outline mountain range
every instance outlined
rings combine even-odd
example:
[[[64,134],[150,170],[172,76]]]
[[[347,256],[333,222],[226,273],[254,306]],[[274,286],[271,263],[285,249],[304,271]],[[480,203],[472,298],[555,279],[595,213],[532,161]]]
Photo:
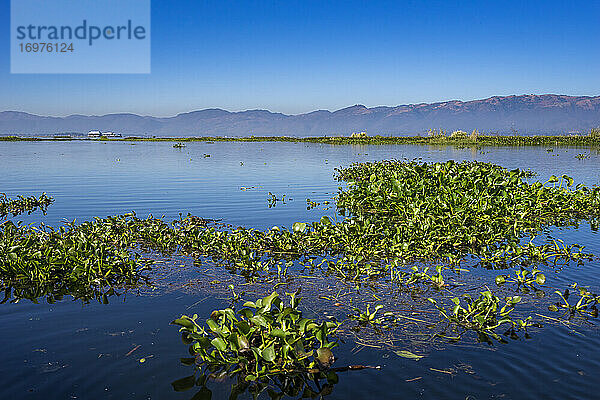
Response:
[[[207,109],[179,114],[172,117],[155,117],[124,113],[110,114],[99,116],[73,115],[62,117],[42,116],[16,111],[0,111],[0,135],[50,135],[68,132],[86,134],[89,130],[112,131],[126,136],[130,135],[183,137],[193,136],[323,136],[348,135],[354,132],[366,131],[368,135],[414,135],[423,133],[429,129],[460,130],[470,131],[474,129],[485,132],[532,134],[582,133],[600,125],[600,97],[545,94],[541,95],[526,95],[496,96],[485,99],[469,101],[456,100],[434,103],[426,103],[368,108],[362,105],[356,105],[335,111],[320,110],[302,114],[290,115],[262,110],[252,110],[233,112],[220,109]]]

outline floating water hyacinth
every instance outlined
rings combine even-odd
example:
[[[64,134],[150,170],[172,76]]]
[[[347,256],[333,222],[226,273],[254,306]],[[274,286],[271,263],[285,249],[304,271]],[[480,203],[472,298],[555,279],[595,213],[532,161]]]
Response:
[[[332,366],[334,359],[331,349],[338,343],[331,338],[340,324],[333,321],[316,322],[303,317],[298,307],[300,299],[294,294],[289,294],[290,299],[288,305],[275,293],[254,302],[248,301],[237,312],[233,307],[214,311],[205,323],[199,322],[197,315],[190,317],[184,315],[171,323],[181,327],[182,341],[190,345],[189,352],[194,358],[190,362],[206,373],[224,372],[230,374],[240,373],[245,381],[254,381],[276,375],[289,373],[318,374],[328,372]]]
[[[567,176],[551,177],[546,183],[526,181],[529,175],[526,171],[505,169],[497,165],[474,162],[429,163],[386,161],[375,163],[356,164],[338,171],[338,179],[347,181],[349,188],[338,193],[337,204],[339,211],[348,217],[336,224],[327,217],[313,223],[297,222],[290,229],[276,228],[265,231],[242,227],[225,229],[192,216],[178,220],[172,226],[157,218],[138,219],[134,214],[100,219],[77,226],[70,224],[57,230],[47,227],[40,229],[3,224],[0,233],[0,245],[2,281],[15,283],[73,281],[88,283],[101,276],[128,279],[137,273],[137,260],[130,257],[134,248],[141,245],[169,254],[176,250],[197,257],[209,256],[215,262],[248,273],[270,270],[292,262],[304,263],[317,258],[328,257],[326,265],[347,277],[372,276],[398,263],[422,260],[439,261],[453,266],[469,255],[499,267],[519,262],[538,263],[575,260],[582,261],[587,257],[576,244],[566,245],[557,241],[535,244],[533,240],[538,232],[550,226],[569,226],[587,219],[593,228],[597,228],[600,209],[600,188],[574,187],[573,179]],[[432,283],[443,287],[444,281],[440,271],[434,275],[425,274]]]
[[[9,199],[4,193],[0,193],[0,218],[4,218],[9,214],[16,216],[25,212],[30,214],[39,208],[45,215],[47,208],[54,200],[54,198],[50,197],[45,193],[42,193],[39,197],[31,196],[27,197],[19,195],[16,199]]]

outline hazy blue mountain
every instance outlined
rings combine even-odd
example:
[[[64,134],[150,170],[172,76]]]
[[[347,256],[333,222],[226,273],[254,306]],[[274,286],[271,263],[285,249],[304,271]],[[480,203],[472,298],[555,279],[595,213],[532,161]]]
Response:
[[[0,134],[54,134],[64,132],[86,133],[90,130],[113,131],[124,135],[169,136],[259,136],[278,135],[301,136],[344,135],[364,130],[370,135],[412,135],[422,133],[429,129],[462,130],[470,131],[474,129],[487,132],[510,133],[516,131],[520,134],[543,134],[581,132],[600,126],[600,97],[554,95],[548,94],[495,97],[465,102],[456,100],[429,104],[424,103],[388,107],[384,106],[369,108],[359,104],[332,112],[323,110],[297,115],[288,115],[262,110],[231,112],[220,109],[208,109],[179,114],[172,117],[155,117],[124,113],[98,116],[73,115],[65,117],[40,116],[16,111],[0,112]]]

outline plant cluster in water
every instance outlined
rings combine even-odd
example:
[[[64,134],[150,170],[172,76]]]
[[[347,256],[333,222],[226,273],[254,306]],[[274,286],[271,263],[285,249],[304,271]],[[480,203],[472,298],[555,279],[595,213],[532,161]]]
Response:
[[[141,219],[132,214],[105,218],[79,224],[69,223],[59,228],[23,226],[6,220],[0,227],[0,288],[5,290],[5,298],[37,298],[46,295],[49,302],[68,294],[86,299],[96,297],[103,300],[117,289],[143,283],[150,261],[141,257],[140,252],[192,255],[198,261],[206,260],[252,279],[274,271],[282,282],[293,265],[310,270],[322,270],[358,286],[366,282],[384,279],[430,305],[459,335],[445,338],[456,339],[465,331],[475,332],[481,341],[503,340],[498,331],[512,338],[532,325],[531,318],[512,315],[526,293],[539,293],[546,280],[544,265],[586,261],[590,256],[577,245],[554,240],[546,234],[552,226],[575,226],[586,220],[596,230],[600,213],[600,188],[574,184],[573,179],[565,175],[537,183],[530,172],[479,162],[455,162],[435,163],[386,161],[357,164],[337,171],[336,178],[348,185],[337,194],[336,205],[345,218],[335,224],[327,215],[314,223],[296,222],[288,229],[275,226],[265,231],[224,225],[190,215],[168,224],[158,218]],[[310,379],[336,381],[330,335],[338,329],[337,321],[316,322],[302,317],[294,295],[288,305],[275,293],[237,309],[232,307],[214,311],[208,321],[200,323],[197,316],[183,316],[175,321],[194,358],[183,360],[201,373],[173,383],[177,390],[199,385],[204,392],[207,375],[237,375],[239,387],[261,390],[273,384],[290,392],[306,386]],[[500,274],[494,279],[499,291],[518,289],[521,295],[502,296],[490,290],[457,294],[447,272],[461,273],[466,262],[493,268],[517,267],[513,274]],[[549,306],[551,311],[565,310],[569,318],[574,315],[596,317],[599,297],[575,285],[579,297],[574,303],[569,301],[570,291],[556,292],[561,300]],[[349,317],[361,327],[388,328],[399,325],[397,315],[380,304],[354,309]],[[51,202],[44,194],[33,203]],[[271,194],[270,204],[281,200]],[[537,238],[543,232],[546,241]]]
[[[102,301],[106,301],[106,294],[114,293],[114,287],[135,285],[142,279],[142,271],[146,269],[148,261],[142,259],[138,253],[131,253],[133,248],[142,244],[145,239],[141,227],[142,223],[131,214],[117,217],[100,218],[77,225],[73,221],[57,229],[43,225],[39,228],[24,226],[7,221],[0,225],[0,289],[5,291],[5,301],[12,295],[15,299],[26,298],[34,300],[45,295],[50,303],[66,294],[86,299],[99,297]],[[160,234],[160,230],[155,225],[159,220],[149,219],[143,222],[145,230]]]
[[[487,334],[497,340],[503,340],[494,330],[502,325],[508,325],[508,332],[514,334],[515,330],[526,329],[531,318],[512,320],[509,315],[514,310],[514,306],[521,301],[521,296],[516,296],[506,297],[503,305],[501,299],[489,290],[480,293],[479,298],[473,298],[468,294],[463,295],[464,304],[459,297],[452,298],[453,306],[451,310],[447,310],[443,307],[439,305],[434,298],[427,299],[434,304],[444,318],[454,323],[459,327],[477,332],[482,341],[488,341]]]
[[[25,212],[30,214],[39,208],[44,214],[47,208],[54,200],[54,198],[50,197],[45,193],[42,193],[39,197],[31,196],[27,197],[19,195],[16,199],[9,199],[5,193],[0,193],[0,218],[4,218],[9,214],[16,216]]]
[[[283,281],[292,266],[324,271],[356,285],[380,279],[387,280],[427,305],[431,303],[456,334],[442,337],[458,338],[466,331],[475,332],[481,341],[504,340],[499,331],[512,338],[532,325],[532,320],[513,311],[527,291],[535,293],[545,284],[544,264],[582,262],[588,258],[580,246],[565,244],[549,238],[544,242],[537,237],[553,226],[575,226],[585,220],[596,230],[600,208],[600,189],[577,185],[567,176],[549,178],[546,182],[534,182],[530,173],[480,162],[438,163],[387,161],[358,164],[337,171],[337,179],[347,183],[335,199],[339,211],[345,218],[336,223],[326,216],[312,223],[296,222],[288,229],[275,226],[265,231],[217,224],[191,215],[169,224],[158,218],[141,219],[132,214],[95,220],[78,225],[71,223],[58,229],[26,227],[6,221],[0,228],[0,280],[7,297],[35,299],[46,294],[50,302],[64,294],[88,298],[142,282],[148,263],[138,252],[143,251],[190,255],[199,261],[207,260],[253,279],[268,271]],[[294,297],[287,305],[275,294],[238,309],[232,307],[216,311],[204,324],[195,317],[183,316],[174,322],[182,327],[183,339],[190,345],[194,359],[188,361],[202,373],[177,384],[178,389],[190,384],[204,386],[207,374],[237,375],[241,386],[264,387],[275,380],[283,386],[310,381],[306,374],[317,374],[317,378],[335,380],[327,364],[333,342],[327,337],[338,327],[334,321],[316,322],[302,318]],[[498,291],[521,290],[520,296],[495,293],[490,289],[477,293],[457,293],[447,273],[464,271],[462,264],[473,262],[491,268],[517,267],[515,273],[496,276]],[[349,317],[366,329],[390,329],[399,325],[401,317],[377,304],[354,309]],[[573,305],[561,291],[562,301],[549,307],[573,315],[596,316],[598,297],[584,290]]]
[[[597,218],[600,211],[600,188],[573,187],[573,179],[566,176],[560,178],[552,177],[545,183],[527,181],[529,173],[518,170],[510,171],[496,165],[476,162],[421,163],[417,162],[385,161],[376,163],[355,164],[348,168],[338,170],[337,179],[348,182],[348,189],[340,192],[336,201],[339,211],[348,217],[336,224],[327,217],[311,224],[300,222],[294,224],[290,230],[277,227],[264,231],[248,228],[222,229],[199,218],[191,217],[180,219],[171,226],[156,218],[142,220],[132,215],[100,220],[77,227],[73,226],[51,233],[50,237],[81,237],[83,250],[89,241],[103,246],[106,252],[126,251],[142,243],[166,252],[178,251],[199,257],[209,257],[215,262],[246,273],[284,267],[295,261],[312,266],[315,259],[323,259],[327,267],[348,278],[377,275],[414,261],[440,261],[454,266],[470,255],[494,267],[517,262],[526,264],[562,260],[583,260],[586,256],[577,245],[561,245],[555,241],[537,244],[534,240],[537,233],[551,226],[575,225],[582,220],[590,220],[593,228],[597,227]],[[2,238],[5,243],[31,241],[44,244],[49,233],[31,228],[4,228]],[[24,247],[15,247],[11,252],[26,269],[36,271],[38,263],[29,258]],[[15,263],[3,266],[3,276],[14,278]],[[111,264],[110,257],[105,256],[89,262],[103,266]],[[61,276],[52,269],[41,275],[46,280]],[[69,252],[69,245],[58,240],[56,245],[64,253]],[[439,273],[430,280],[438,285],[444,282]],[[102,234],[88,235],[86,227],[93,231],[98,229]],[[40,265],[51,264],[44,256]]]
[[[190,316],[183,315],[171,323],[180,326],[183,342],[189,345],[189,352],[194,358],[182,359],[183,364],[195,366],[198,374],[175,382],[174,387],[179,390],[187,389],[196,385],[205,386],[207,375],[237,377],[239,389],[243,391],[250,381],[256,386],[267,386],[274,381],[286,381],[291,375],[304,382],[325,379],[332,383],[337,382],[337,377],[332,365],[335,360],[331,349],[338,343],[331,338],[340,324],[333,321],[324,321],[319,323],[304,317],[298,307],[300,299],[294,294],[289,294],[290,299],[288,305],[275,293],[254,302],[248,301],[237,311],[233,307],[213,311],[209,319],[204,322],[198,321],[198,315]]]

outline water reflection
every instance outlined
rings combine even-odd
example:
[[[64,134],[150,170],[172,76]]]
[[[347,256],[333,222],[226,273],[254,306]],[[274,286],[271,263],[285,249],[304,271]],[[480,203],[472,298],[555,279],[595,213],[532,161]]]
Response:
[[[49,305],[63,300],[65,296],[69,296],[84,303],[95,301],[101,304],[109,304],[109,298],[116,296],[120,296],[133,288],[124,288],[120,289],[112,288],[95,288],[76,283],[58,281],[45,284],[35,284],[33,283],[21,286],[3,286],[4,296],[0,304],[9,303],[15,303],[21,300],[25,299],[37,304],[41,301],[46,301]]]
[[[234,400],[246,393],[250,394],[255,399],[265,394],[272,400],[277,400],[291,398],[322,398],[332,393],[335,385],[339,380],[338,373],[332,370],[327,372],[286,374],[274,375],[259,381],[247,381],[244,376],[239,373],[231,374],[211,372],[207,370],[198,372],[192,375],[181,378],[171,383],[173,390],[177,392],[196,390],[190,400],[211,399],[212,391],[208,386],[215,383],[223,385],[230,384],[229,400]],[[190,365],[186,358],[181,361],[186,365]]]

